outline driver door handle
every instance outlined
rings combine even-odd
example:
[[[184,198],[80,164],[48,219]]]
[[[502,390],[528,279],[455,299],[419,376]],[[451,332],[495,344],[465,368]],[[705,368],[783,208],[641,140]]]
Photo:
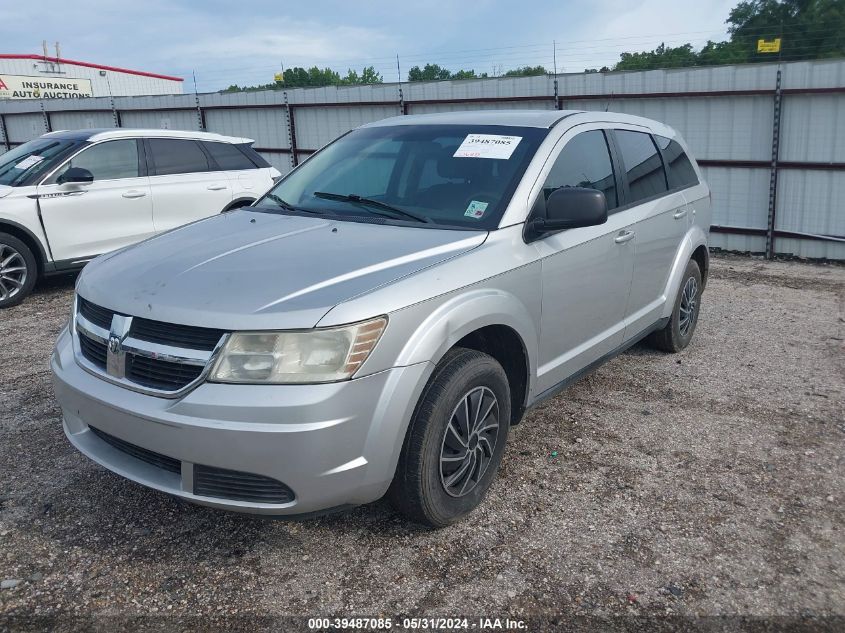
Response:
[[[146,196],[146,192],[139,190],[128,190],[122,194],[122,197],[130,199],[140,198]]]
[[[212,184],[207,187],[208,190],[213,191],[217,191],[224,190],[228,188],[226,185],[222,184]]]
[[[687,209],[683,209],[674,213],[673,216],[674,219],[680,219],[684,218],[687,214]]]
[[[635,231],[622,230],[614,239],[615,243],[620,244],[627,242],[634,238],[635,234]]]

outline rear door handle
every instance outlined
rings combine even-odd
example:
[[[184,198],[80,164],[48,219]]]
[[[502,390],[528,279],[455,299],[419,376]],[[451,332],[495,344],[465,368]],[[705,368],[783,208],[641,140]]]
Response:
[[[630,231],[622,230],[614,239],[615,243],[619,244],[627,242],[634,238],[636,232]]]
[[[682,209],[684,210],[680,210],[673,214],[674,219],[680,219],[684,218],[687,214],[687,209]]]
[[[222,184],[212,184],[207,187],[208,190],[212,191],[216,191],[223,190],[228,188],[226,185]]]
[[[122,197],[130,199],[140,198],[146,196],[146,192],[138,190],[128,190],[122,194]]]

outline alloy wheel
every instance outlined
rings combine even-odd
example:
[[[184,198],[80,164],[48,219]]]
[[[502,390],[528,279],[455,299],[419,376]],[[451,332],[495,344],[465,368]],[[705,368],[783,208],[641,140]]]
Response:
[[[683,289],[679,309],[679,331],[682,337],[686,337],[695,321],[695,315],[697,307],[698,291],[698,282],[694,277],[690,277],[687,281]]]
[[[28,272],[25,260],[21,253],[9,245],[0,243],[0,301],[5,301],[17,295],[26,283]]]
[[[441,447],[440,460],[440,478],[444,489],[450,496],[461,497],[470,493],[482,479],[492,460],[499,434],[500,416],[498,401],[491,389],[482,386],[473,389],[463,396],[453,411],[445,431]]]

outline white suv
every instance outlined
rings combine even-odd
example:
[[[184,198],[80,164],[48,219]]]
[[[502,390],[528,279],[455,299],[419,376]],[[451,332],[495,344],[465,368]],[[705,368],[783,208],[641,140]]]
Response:
[[[51,132],[0,155],[0,309],[19,303],[30,293],[38,276],[78,269],[95,256],[135,243],[156,234],[208,216],[250,204],[270,188],[280,173],[251,148],[252,140],[208,133],[167,130],[108,129]]]

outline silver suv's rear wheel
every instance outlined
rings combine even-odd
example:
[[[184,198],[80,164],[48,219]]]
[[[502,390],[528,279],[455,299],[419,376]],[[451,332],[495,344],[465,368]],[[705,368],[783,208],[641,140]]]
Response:
[[[688,264],[674,303],[672,315],[669,321],[663,329],[653,333],[648,340],[651,345],[665,352],[677,352],[687,347],[693,336],[697,324],[701,302],[702,279],[698,264],[692,259]]]
[[[693,275],[687,278],[684,286],[681,291],[680,302],[678,310],[678,318],[679,332],[682,337],[688,337],[697,320],[698,293],[699,285],[698,280]]]
[[[10,307],[19,303],[30,293],[34,285],[37,272],[37,267],[35,259],[30,249],[19,239],[11,235],[0,232],[0,308]]]

